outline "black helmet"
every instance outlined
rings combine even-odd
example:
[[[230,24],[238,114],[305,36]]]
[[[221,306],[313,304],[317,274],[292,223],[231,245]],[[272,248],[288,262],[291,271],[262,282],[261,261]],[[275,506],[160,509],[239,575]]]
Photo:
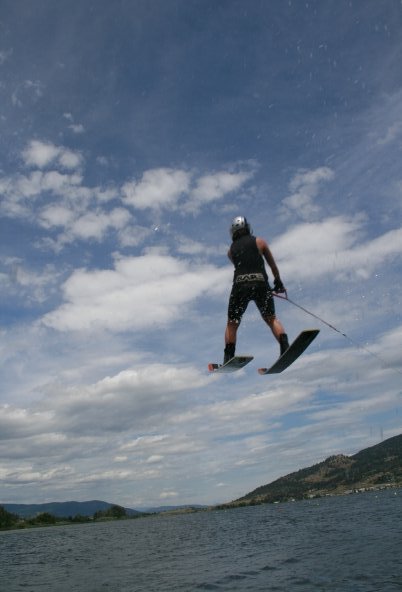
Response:
[[[249,234],[251,233],[251,229],[250,225],[245,217],[241,216],[238,216],[233,219],[230,229],[230,233],[233,240],[234,239],[236,234],[240,231],[244,231],[244,234]]]

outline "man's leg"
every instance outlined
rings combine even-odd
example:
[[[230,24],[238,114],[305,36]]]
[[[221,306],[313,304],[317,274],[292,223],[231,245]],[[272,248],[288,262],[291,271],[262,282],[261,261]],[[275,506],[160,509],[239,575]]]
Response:
[[[288,337],[282,324],[276,316],[275,311],[275,305],[271,290],[266,286],[257,292],[255,301],[263,319],[269,327],[280,346],[280,356],[289,348]]]
[[[229,300],[228,309],[227,323],[225,331],[225,339],[224,362],[225,363],[231,359],[235,354],[237,336],[237,332],[243,315],[247,307],[250,298],[248,292],[238,288],[238,286],[233,285]]]
[[[228,319],[226,328],[225,333],[225,342],[224,359],[224,363],[225,363],[235,356],[235,352],[237,336],[237,332],[240,322],[235,320]]]
[[[277,319],[275,315],[271,315],[263,317],[264,320],[267,324],[271,330],[274,336],[277,340],[280,346],[280,356],[284,353],[289,346],[288,338],[284,328],[281,322]]]

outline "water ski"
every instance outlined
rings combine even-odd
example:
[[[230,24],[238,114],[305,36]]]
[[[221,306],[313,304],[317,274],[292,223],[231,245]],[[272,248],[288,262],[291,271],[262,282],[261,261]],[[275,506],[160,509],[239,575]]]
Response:
[[[233,372],[239,370],[245,366],[251,361],[253,360],[253,356],[236,356],[232,358],[225,364],[220,364],[212,363],[208,364],[208,368],[210,372],[226,373]]]
[[[270,368],[259,368],[258,371],[261,375],[277,373],[280,373],[293,363],[306,349],[319,333],[319,329],[303,330],[289,347]]]

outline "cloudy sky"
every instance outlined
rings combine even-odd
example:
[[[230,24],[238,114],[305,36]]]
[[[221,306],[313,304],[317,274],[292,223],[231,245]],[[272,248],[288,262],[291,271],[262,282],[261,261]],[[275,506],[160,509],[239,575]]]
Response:
[[[402,165],[402,3],[398,0],[114,0],[59,0],[2,0],[0,31],[0,502],[28,503],[98,498],[136,508],[154,505],[228,502],[278,477],[338,453],[350,454],[402,432]],[[317,327],[322,331],[307,353],[282,375],[260,377],[256,369],[275,360],[279,348],[251,304],[239,332],[238,352],[256,355],[253,364],[233,375],[208,375],[207,363],[221,361],[232,270],[226,256],[231,218],[246,214],[256,234],[268,240],[291,299],[336,327],[339,333],[287,302],[276,300],[277,312],[292,339],[304,328]]]

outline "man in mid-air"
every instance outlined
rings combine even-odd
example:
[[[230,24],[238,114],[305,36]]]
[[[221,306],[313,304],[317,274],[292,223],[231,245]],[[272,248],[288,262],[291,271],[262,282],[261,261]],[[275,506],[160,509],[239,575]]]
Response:
[[[285,293],[285,288],[281,280],[278,268],[266,241],[261,238],[253,236],[250,226],[246,218],[238,215],[232,222],[230,230],[233,241],[227,254],[234,266],[234,273],[233,284],[229,300],[228,311],[228,318],[225,335],[224,363],[228,362],[235,354],[237,332],[243,316],[250,301],[254,301],[263,319],[267,324],[280,345],[280,356],[284,353],[289,346],[287,335],[281,323],[275,314],[275,307],[271,288],[269,283],[264,260],[268,263],[274,277],[274,286],[273,291],[277,293]]]

